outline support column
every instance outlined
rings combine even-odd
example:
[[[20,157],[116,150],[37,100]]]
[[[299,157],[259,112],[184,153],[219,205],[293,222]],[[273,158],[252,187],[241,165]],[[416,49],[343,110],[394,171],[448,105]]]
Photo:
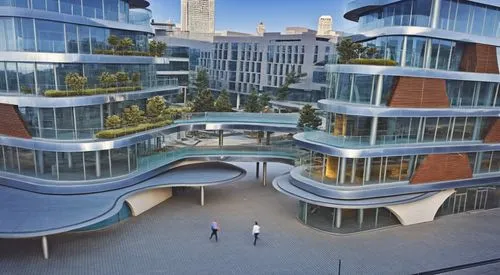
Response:
[[[219,147],[222,147],[223,145],[223,138],[224,140],[223,133],[224,131],[223,130],[219,130]]]
[[[266,145],[270,145],[271,143],[271,132],[266,132]]]
[[[266,186],[267,184],[266,179],[267,181],[267,162],[263,162],[263,186]]]
[[[204,186],[201,186],[200,189],[200,205],[203,206],[204,206]]]
[[[256,178],[259,178],[260,163],[258,161],[256,164]]]
[[[184,99],[183,105],[186,106],[187,102],[187,87],[181,87],[181,89],[183,93],[183,101]]]
[[[401,55],[401,63],[400,61],[401,67],[405,67],[406,66],[407,52],[407,43],[408,37],[406,36],[404,36],[403,41],[403,45]]]
[[[241,101],[240,97],[240,93],[237,93],[236,108],[238,111],[240,108],[240,99]]]
[[[42,174],[46,173],[44,171],[44,159],[43,152],[41,151],[36,151],[37,156],[38,168],[40,173]]]
[[[364,209],[358,209],[358,222],[360,227],[362,227],[364,219]]]
[[[96,151],[95,158],[95,163],[96,177],[99,178],[101,177],[100,160],[100,151]]]
[[[71,168],[69,169],[73,168],[72,157],[72,156],[71,152],[68,152],[67,155],[68,168]]]
[[[336,215],[335,226],[336,228],[340,228],[341,226],[342,214],[342,210],[341,208],[337,208],[336,211]]]
[[[42,239],[42,248],[44,259],[48,259],[49,257],[48,242],[46,236],[43,236]]]
[[[347,165],[347,158],[343,157],[344,158],[341,158],[340,177],[339,183],[341,184],[344,184],[345,182],[346,170],[345,172]]]
[[[350,182],[353,183],[355,182],[356,177],[357,159],[355,159],[357,158],[353,159],[353,162],[351,170],[351,177]]]

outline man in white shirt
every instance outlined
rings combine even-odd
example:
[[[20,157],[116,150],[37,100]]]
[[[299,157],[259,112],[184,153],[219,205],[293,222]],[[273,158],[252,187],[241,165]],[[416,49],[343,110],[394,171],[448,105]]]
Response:
[[[258,236],[260,232],[260,227],[257,222],[256,220],[255,223],[253,226],[252,233],[254,236],[254,241],[253,243],[255,247],[256,243],[256,242],[258,238]]]

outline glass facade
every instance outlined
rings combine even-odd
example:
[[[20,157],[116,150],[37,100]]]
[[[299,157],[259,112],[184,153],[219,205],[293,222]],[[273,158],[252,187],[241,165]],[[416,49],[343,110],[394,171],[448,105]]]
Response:
[[[0,17],[0,51],[18,51],[33,52],[66,53],[99,54],[99,50],[105,50],[112,49],[108,42],[108,38],[112,35],[116,36],[120,39],[129,38],[134,42],[133,50],[145,52],[148,51],[148,34],[139,32],[86,26],[45,20],[21,18]]]
[[[442,0],[440,10],[439,16],[438,28],[451,31],[490,37],[500,37],[500,8],[472,2],[464,0]],[[432,0],[406,0],[385,6],[382,8],[370,11],[360,16],[359,21],[359,27],[361,31],[366,31],[382,27],[401,26],[411,26],[430,27],[430,23]]]
[[[91,18],[102,19],[114,21],[118,21],[128,23],[129,21],[129,3],[125,0],[32,0],[34,1],[26,0],[4,0],[0,2],[0,6],[7,6],[47,11],[78,16],[83,16]]]
[[[376,105],[377,82],[381,76],[383,84],[382,86],[380,105],[385,106],[388,104],[398,79],[398,77],[390,76],[367,75],[359,74],[337,73],[330,73],[330,79],[327,98],[352,103]],[[493,82],[465,81],[458,80],[446,80],[446,91],[449,101],[450,107],[454,108],[471,107],[495,107],[500,106],[499,94],[500,84]]]
[[[34,94],[43,95],[44,91],[49,90],[67,90],[65,78],[68,73],[78,73],[87,77],[87,87],[91,88],[100,87],[99,76],[104,72],[114,73],[119,72],[125,72],[130,75],[135,72],[140,73],[141,79],[139,84],[144,88],[155,87],[163,84],[156,82],[156,73],[155,66],[151,64],[139,64],[135,65],[123,64],[81,64],[75,63],[67,64],[10,62],[0,62],[0,93]]]

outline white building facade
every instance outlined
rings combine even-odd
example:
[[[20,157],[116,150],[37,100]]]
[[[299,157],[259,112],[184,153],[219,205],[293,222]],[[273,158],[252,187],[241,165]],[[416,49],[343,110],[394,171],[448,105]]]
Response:
[[[215,0],[181,0],[181,19],[182,31],[194,33],[215,33]]]
[[[325,16],[327,15],[319,17],[317,34],[321,36],[328,36],[332,34],[333,30],[333,20],[331,16]]]

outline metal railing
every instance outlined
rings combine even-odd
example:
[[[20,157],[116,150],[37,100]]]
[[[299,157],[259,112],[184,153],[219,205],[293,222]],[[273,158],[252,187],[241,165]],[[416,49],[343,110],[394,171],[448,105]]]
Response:
[[[258,113],[236,112],[206,112],[204,113],[191,113],[183,114],[181,119],[177,120],[176,119],[176,123],[191,122],[197,121],[204,122],[242,122],[265,123],[295,124],[296,126],[299,116],[298,114],[287,114],[265,113]]]

